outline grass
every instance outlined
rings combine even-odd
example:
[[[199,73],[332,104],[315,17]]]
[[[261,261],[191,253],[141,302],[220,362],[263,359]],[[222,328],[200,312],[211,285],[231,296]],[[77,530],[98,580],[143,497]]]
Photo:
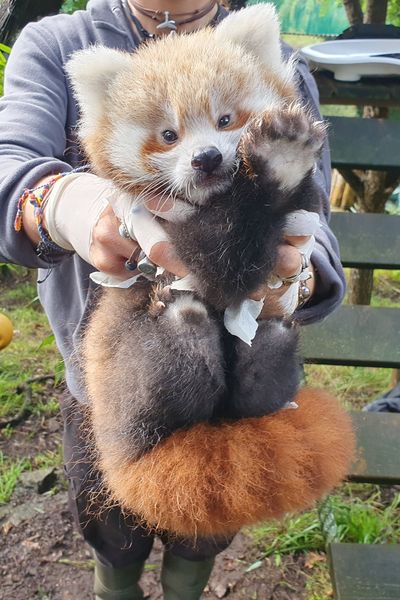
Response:
[[[14,328],[14,336],[10,345],[1,351],[0,358],[0,418],[18,413],[24,401],[23,393],[16,393],[16,388],[32,377],[47,374],[60,374],[60,357],[54,343],[48,344],[43,344],[43,340],[47,339],[51,332],[47,319],[40,306],[37,296],[36,285],[24,269],[14,268],[0,288],[0,311],[6,314],[12,321]],[[58,411],[58,402],[50,396],[46,402],[38,394],[43,388],[43,383],[33,383],[32,390],[35,398],[40,397],[33,409],[38,413]]]
[[[55,451],[47,450],[34,456],[30,464],[33,469],[50,468],[54,468],[61,467],[63,463],[63,455],[62,446],[61,443]]]
[[[335,541],[346,543],[378,544],[383,543],[396,543],[400,537],[400,492],[395,493],[389,501],[383,500],[381,488],[377,486],[363,486],[366,491],[360,491],[360,485],[344,484],[340,492],[329,497],[329,507],[336,521],[336,528]],[[281,522],[269,522],[250,530],[251,535],[260,549],[263,558],[273,555],[279,555],[296,552],[305,552],[310,551],[319,552],[324,550],[325,544],[318,508],[294,516],[290,516]]]
[[[368,403],[373,400],[392,387],[392,373],[391,369],[362,367],[354,367],[323,365],[305,365],[306,381],[308,385],[324,388],[329,391],[339,399],[346,408],[360,409]]]
[[[371,306],[383,306],[395,308],[400,308],[400,271],[374,270],[374,285]],[[399,221],[399,227],[400,225],[400,219]]]
[[[0,505],[9,502],[17,485],[19,476],[26,471],[44,468],[54,468],[61,467],[63,463],[63,457],[61,442],[55,451],[48,450],[44,452],[37,454],[31,458],[26,457],[17,460],[9,458],[0,450]]]
[[[13,461],[9,459],[0,450],[0,505],[9,502],[17,483],[18,479],[22,472],[28,469],[30,465],[28,459],[21,459],[17,461]]]
[[[283,34],[282,39],[288,44],[294,48],[301,48],[306,46],[323,42],[325,38],[320,36],[316,36],[296,34]]]
[[[258,546],[260,553],[258,560],[252,564],[257,566],[264,559],[274,556],[275,563],[279,565],[284,554],[305,553],[306,584],[307,600],[326,600],[332,592],[325,550],[325,540],[323,535],[319,511],[316,508],[295,516],[290,516],[281,522],[270,522],[251,528],[248,532]],[[368,544],[397,543],[400,538],[400,492],[394,493],[389,500],[384,500],[381,487],[371,485],[344,484],[339,493],[330,496],[325,507],[334,518],[335,542]]]

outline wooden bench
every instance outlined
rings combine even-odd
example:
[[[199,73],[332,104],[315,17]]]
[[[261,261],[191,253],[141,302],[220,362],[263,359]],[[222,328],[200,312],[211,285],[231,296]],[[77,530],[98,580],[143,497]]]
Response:
[[[400,368],[400,309],[343,305],[323,322],[305,327],[302,332],[302,353],[306,362],[325,364]],[[392,544],[371,545],[332,543],[327,548],[334,591],[336,600],[400,600],[400,545]],[[397,216],[342,213],[333,213],[331,225],[338,239],[344,267],[391,269],[400,269],[400,220]],[[400,125],[387,122],[337,117],[331,119],[332,166],[343,168],[400,169]],[[357,440],[357,455],[348,475],[348,480],[361,483],[400,484],[400,414],[353,412],[352,416]]]

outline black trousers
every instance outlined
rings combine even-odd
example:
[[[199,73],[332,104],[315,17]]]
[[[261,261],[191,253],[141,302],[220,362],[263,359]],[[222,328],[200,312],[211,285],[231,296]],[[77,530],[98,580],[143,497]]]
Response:
[[[98,474],[88,456],[83,423],[84,417],[81,406],[70,394],[66,393],[61,402],[61,408],[64,420],[64,467],[68,482],[69,507],[79,531],[88,544],[94,549],[101,562],[107,566],[121,568],[138,561],[145,561],[151,552],[155,535],[136,523],[134,516],[124,515],[118,505],[104,509],[102,505],[102,495],[96,491],[100,487]],[[196,538],[196,540],[177,537],[166,532],[159,536],[167,549],[179,556],[188,560],[200,561],[213,557],[228,547],[233,538]]]

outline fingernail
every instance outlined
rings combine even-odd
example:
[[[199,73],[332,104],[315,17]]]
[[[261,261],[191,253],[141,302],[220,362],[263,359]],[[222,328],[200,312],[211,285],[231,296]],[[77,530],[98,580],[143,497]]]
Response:
[[[136,270],[137,266],[137,263],[133,261],[127,260],[124,264],[125,269],[129,271],[133,271]]]

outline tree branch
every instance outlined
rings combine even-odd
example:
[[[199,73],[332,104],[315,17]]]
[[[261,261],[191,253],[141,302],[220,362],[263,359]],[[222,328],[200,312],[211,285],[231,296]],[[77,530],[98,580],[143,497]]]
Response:
[[[388,0],[368,0],[364,18],[364,22],[367,24],[385,24],[386,20],[388,4]]]
[[[343,0],[343,3],[350,26],[351,25],[360,24],[358,23],[363,23],[363,14],[361,6],[360,0]]]

